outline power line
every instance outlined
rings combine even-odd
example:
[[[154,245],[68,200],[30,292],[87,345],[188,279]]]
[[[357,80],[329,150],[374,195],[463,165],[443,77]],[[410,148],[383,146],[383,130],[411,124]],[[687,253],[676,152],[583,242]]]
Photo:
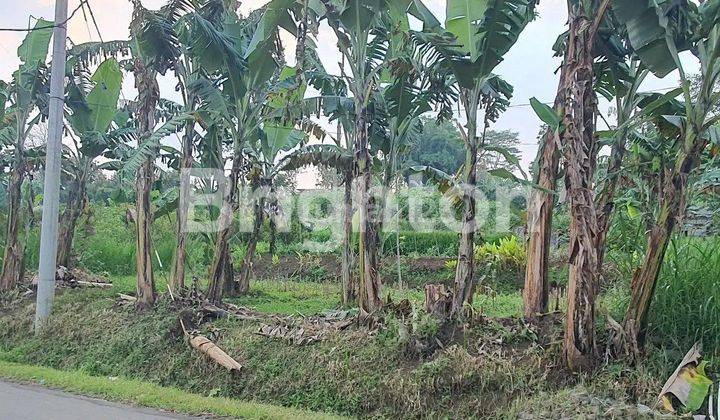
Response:
[[[661,93],[665,92],[670,91],[677,88],[677,85],[672,87],[668,87],[651,90],[644,91],[640,93]],[[521,103],[519,104],[511,104],[506,108],[529,107],[533,105],[529,103]],[[551,101],[540,102],[550,106],[555,103]],[[466,108],[459,104],[456,108],[460,110],[465,110]]]
[[[98,25],[94,14],[90,5],[89,0],[84,0],[85,4],[87,5],[88,11],[90,15],[99,38],[100,42],[104,44],[104,41]]]
[[[68,17],[59,24],[47,25],[39,27],[29,28],[0,28],[0,31],[9,32],[30,32],[38,30],[51,29],[64,25],[73,18],[76,13],[83,7],[83,5],[88,3],[88,0],[81,0],[79,4],[72,12],[69,17]]]

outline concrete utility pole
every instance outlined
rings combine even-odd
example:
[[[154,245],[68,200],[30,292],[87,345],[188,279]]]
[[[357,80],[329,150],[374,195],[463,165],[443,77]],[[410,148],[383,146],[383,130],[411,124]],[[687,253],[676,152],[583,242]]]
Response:
[[[61,147],[63,126],[64,84],[66,57],[66,41],[68,5],[68,0],[56,0],[55,15],[55,26],[53,30],[53,47],[51,69],[48,131],[44,185],[39,266],[35,328],[36,333],[49,317],[55,293],[55,280],[57,257],[60,179],[61,169]]]

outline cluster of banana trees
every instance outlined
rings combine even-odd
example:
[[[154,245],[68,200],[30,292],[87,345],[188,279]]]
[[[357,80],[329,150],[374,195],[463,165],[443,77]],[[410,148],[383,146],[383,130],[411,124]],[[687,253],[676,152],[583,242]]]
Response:
[[[528,210],[528,258],[524,292],[525,314],[528,319],[547,312],[549,243],[557,180],[562,162],[570,216],[570,268],[564,354],[570,368],[578,370],[590,368],[598,355],[595,334],[595,303],[601,282],[607,238],[621,180],[630,185],[639,169],[635,153],[646,150],[644,168],[653,167],[652,176],[658,180],[657,188],[649,192],[657,206],[647,232],[647,245],[644,260],[633,276],[630,301],[622,327],[615,332],[615,351],[636,356],[644,341],[650,305],[665,252],[677,221],[685,210],[690,182],[710,144],[717,141],[718,118],[712,106],[718,95],[714,90],[720,71],[718,56],[720,2],[708,1],[698,6],[692,2],[650,1],[572,1],[568,3],[569,29],[558,41],[555,48],[564,57],[554,109],[535,102],[536,112],[549,127],[537,159],[536,182],[541,189],[534,190]],[[680,74],[680,87],[664,94],[640,92],[640,86],[650,72],[661,79],[675,70]],[[617,128],[601,132],[597,130],[597,94],[616,104]],[[690,51],[700,63],[701,73],[695,90],[678,55],[682,51]],[[607,144],[611,149],[604,171],[598,174],[598,150]],[[663,144],[662,149],[648,147],[648,143]]]
[[[476,183],[477,155],[483,151],[485,130],[507,106],[513,88],[492,72],[534,16],[535,0],[487,1],[479,9],[466,0],[450,0],[445,28],[420,0],[338,1],[275,0],[243,19],[232,6],[220,0],[173,0],[159,10],[149,10],[135,0],[130,40],[71,46],[67,68],[67,133],[76,145],[66,151],[69,202],[64,213],[59,252],[61,263],[69,264],[74,228],[84,207],[88,180],[97,169],[118,169],[117,177],[126,181],[134,177],[136,209],[131,214],[137,230],[137,266],[138,302],[142,307],[152,306],[155,296],[150,229],[153,220],[152,185],[159,171],[158,158],[183,174],[199,159],[225,169],[224,149],[230,149],[229,179],[223,189],[227,206],[220,213],[220,225],[226,227],[214,235],[214,256],[209,272],[209,299],[219,301],[224,291],[245,292],[259,229],[277,203],[255,202],[255,223],[239,282],[234,282],[229,244],[233,231],[232,215],[238,208],[238,186],[246,181],[252,189],[274,189],[274,178],[281,172],[309,163],[333,165],[342,175],[346,185],[344,286],[346,302],[357,297],[364,315],[380,310],[379,234],[390,185],[396,181],[402,154],[421,127],[421,116],[433,112],[439,120],[450,119],[457,101],[464,107],[468,125],[463,132],[468,152],[464,173],[458,178],[470,187],[456,190],[465,210],[454,306],[456,314],[473,295],[473,244],[475,201],[471,189]],[[24,66],[36,70],[32,85],[19,80],[12,84],[37,89],[16,97],[29,103],[13,107],[17,135],[5,128],[6,136],[17,140],[15,165],[22,166],[23,137],[33,120],[42,118],[41,85],[49,31],[34,31],[27,37],[33,53],[22,55]],[[327,74],[320,62],[313,39],[322,21],[333,30],[343,63],[339,77]],[[172,269],[171,288],[184,288],[187,207],[177,207],[177,251]],[[310,135],[324,139],[327,134],[309,119],[312,114],[322,114],[339,125],[336,145],[304,146]],[[353,200],[359,216],[358,282],[350,277]],[[182,104],[161,98],[157,78],[170,72],[175,76]],[[296,67],[285,67],[280,29],[297,37]],[[138,93],[136,100],[118,102],[123,73],[133,76]],[[8,240],[6,264],[18,265],[22,255],[16,244]],[[166,137],[177,132],[182,138],[180,151],[162,143]],[[376,178],[386,186],[378,197],[370,191]],[[191,183],[183,181],[175,196],[187,196]],[[321,93],[318,97],[304,98],[308,84]],[[422,22],[422,30],[411,30],[411,17]],[[483,127],[479,127],[478,114],[483,110]],[[4,271],[17,277],[17,270],[11,267]],[[19,194],[10,194],[15,209]],[[281,160],[279,153],[294,150]],[[18,79],[30,70],[23,68]]]
[[[486,143],[487,130],[509,106],[514,88],[493,72],[534,17],[537,0],[447,0],[447,22],[441,23],[420,0],[273,0],[247,17],[240,16],[232,2],[217,0],[171,0],[159,10],[149,10],[134,0],[129,41],[72,45],[68,54],[66,94],[66,132],[75,144],[65,150],[64,173],[68,202],[61,221],[59,264],[70,265],[73,233],[87,201],[87,184],[97,170],[117,170],[116,178],[135,184],[135,209],[131,214],[137,235],[137,297],[140,308],[150,308],[156,299],[151,231],[153,219],[175,205],[177,245],[169,287],[176,292],[186,287],[189,197],[192,188],[221,189],[225,205],[218,213],[219,232],[206,235],[213,248],[207,297],[218,303],[226,293],[247,293],[256,245],[266,220],[273,230],[280,210],[276,182],[280,174],[311,163],[336,168],[345,186],[343,220],[343,303],[357,300],[363,317],[382,310],[379,241],[391,186],[398,181],[404,152],[420,129],[422,116],[432,115],[441,121],[452,119],[455,105],[463,110],[461,132],[467,155],[460,173],[453,176],[429,167],[414,168],[455,196],[462,219],[451,314],[460,318],[475,294],[474,237],[477,231],[475,190],[478,180],[478,157],[490,152],[506,158],[507,165],[490,173],[517,180],[508,167],[520,165],[509,150]],[[661,181],[655,192],[656,216],[649,229],[645,259],[633,278],[631,302],[616,344],[618,351],[642,345],[649,308],[663,256],[677,219],[684,210],[689,182],[709,144],[719,142],[716,83],[720,72],[720,1],[693,2],[645,0],[568,0],[568,29],[558,40],[555,51],[564,58],[553,108],[533,100],[533,107],[548,128],[541,144],[528,212],[528,259],[524,297],[526,318],[547,312],[549,243],[558,177],[562,172],[570,213],[570,261],[565,356],[571,369],[590,368],[595,357],[595,302],[600,285],[607,237],[623,172],[628,168],[628,148],[646,141],[650,132],[665,143],[665,159],[655,162]],[[23,181],[28,172],[27,134],[44,118],[47,101],[47,53],[50,29],[31,31],[18,51],[22,64],[9,83],[0,85],[0,141],[9,167],[7,235],[0,288],[8,288],[22,279],[24,266],[21,236]],[[237,227],[232,220],[240,205],[240,185],[260,194],[251,194],[253,227],[237,280],[229,245]],[[322,23],[333,31],[342,61],[339,75],[329,75],[321,64],[314,39]],[[640,86],[649,73],[664,77],[679,69],[681,87],[665,94],[641,94]],[[164,166],[178,171],[184,181],[154,204],[150,193]],[[598,132],[598,93],[617,105],[617,128]],[[200,187],[189,181],[188,169],[200,166],[227,170],[229,177]],[[692,85],[677,54],[689,50],[701,63],[699,81]],[[161,98],[158,76],[174,75],[181,102]],[[296,66],[286,66],[281,31],[295,36]],[[134,101],[119,101],[123,76],[132,76],[138,93]],[[337,135],[330,135],[311,119],[315,114],[337,124]],[[602,174],[598,174],[598,151],[607,144],[612,149]],[[351,246],[354,211],[360,217],[357,257]],[[163,143],[169,135],[180,136],[180,150]],[[308,145],[310,138],[332,138],[334,144]],[[378,180],[383,187],[379,196],[370,190]],[[320,95],[306,98],[309,85]],[[419,21],[423,28],[412,29],[410,21]]]
[[[66,129],[75,146],[65,151],[68,203],[62,217],[59,251],[61,264],[69,264],[75,227],[84,207],[88,181],[96,170],[118,170],[116,177],[127,182],[134,177],[136,205],[131,215],[137,231],[137,294],[140,307],[153,306],[155,293],[150,227],[158,210],[151,200],[151,188],[160,170],[158,158],[183,175],[199,161],[225,169],[225,149],[230,150],[228,182],[223,186],[226,206],[219,214],[221,230],[213,238],[214,254],[209,271],[208,299],[217,303],[225,292],[247,292],[254,247],[265,218],[271,217],[277,203],[272,194],[254,202],[254,224],[239,281],[235,281],[229,243],[233,233],[232,215],[238,210],[238,186],[246,181],[251,189],[274,189],[277,174],[309,163],[330,165],[340,171],[345,183],[343,301],[357,300],[364,316],[382,309],[378,245],[390,185],[397,181],[402,154],[421,127],[421,116],[434,112],[438,120],[451,119],[456,102],[464,107],[467,121],[463,134],[467,149],[466,165],[453,183],[464,213],[453,309],[457,316],[473,295],[473,245],[477,156],[485,151],[484,139],[487,128],[508,105],[513,88],[492,72],[534,16],[535,0],[489,1],[477,8],[468,0],[449,0],[445,27],[420,0],[320,0],[274,0],[244,19],[226,2],[215,0],[172,0],[159,10],[149,10],[135,0],[130,40],[71,46],[67,68]],[[49,31],[33,31],[24,44],[23,66],[12,86],[29,88],[12,98],[9,86],[4,97],[27,103],[8,107],[15,119],[4,118],[4,138],[15,139],[15,167],[23,166],[23,140],[30,126],[42,117],[42,81]],[[339,77],[327,74],[320,62],[313,39],[322,21],[333,30],[343,63]],[[185,284],[188,207],[177,206],[177,248],[169,287],[180,290]],[[18,282],[23,252],[9,239],[4,260],[3,285]],[[309,119],[315,113],[338,123],[335,145],[305,146],[309,136],[330,137]],[[170,72],[175,76],[182,104],[161,98],[157,78]],[[280,29],[297,37],[296,67],[285,67]],[[351,277],[353,202],[360,218],[356,281]],[[123,74],[133,76],[138,94],[136,100],[118,102]],[[164,195],[164,202],[186,203],[192,183],[183,181],[179,190]],[[10,200],[12,208],[19,208],[19,179],[12,178]],[[181,137],[180,151],[162,143],[167,136],[178,133]],[[385,185],[379,197],[370,191],[376,178]],[[18,238],[16,220],[11,218],[8,238]],[[304,98],[308,84],[321,93],[318,97]],[[422,30],[411,30],[410,16],[422,22]],[[423,169],[437,177],[452,178],[431,168]],[[33,84],[21,79],[34,69]],[[280,152],[294,151],[280,160]],[[483,110],[482,128],[477,120]],[[20,178],[25,171],[13,171]]]
[[[23,278],[25,271],[25,244],[21,236],[23,217],[26,212],[23,207],[23,186],[29,172],[29,159],[26,142],[31,132],[47,115],[47,108],[49,85],[49,71],[46,62],[52,30],[45,27],[52,23],[39,19],[35,26],[36,30],[30,32],[17,51],[22,65],[14,72],[10,83],[0,83],[0,145],[3,151],[3,172],[7,165],[9,176],[7,184],[7,215],[6,238],[0,282],[0,290],[7,289],[18,283]]]

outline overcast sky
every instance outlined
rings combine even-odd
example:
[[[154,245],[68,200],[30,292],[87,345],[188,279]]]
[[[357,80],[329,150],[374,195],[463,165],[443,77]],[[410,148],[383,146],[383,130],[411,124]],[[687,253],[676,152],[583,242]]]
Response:
[[[541,0],[538,10],[539,17],[527,27],[514,47],[495,71],[515,87],[513,107],[504,113],[493,129],[508,129],[519,132],[523,162],[526,167],[534,160],[537,149],[537,137],[540,123],[530,107],[526,105],[532,96],[544,102],[552,102],[557,85],[556,70],[560,61],[553,57],[552,46],[559,34],[564,31],[567,14],[565,8],[566,0]],[[132,6],[128,0],[89,0],[104,40],[127,39]],[[0,27],[28,27],[30,17],[41,17],[51,20],[54,14],[54,0],[27,0],[19,3],[14,0],[0,0],[2,12],[0,16]],[[7,81],[18,64],[16,50],[23,38],[23,33],[0,32],[0,78]],[[339,58],[335,45],[335,39],[328,27],[324,25],[321,29],[318,42],[321,57],[329,72],[337,72]],[[91,24],[86,23],[82,12],[78,12],[69,24],[69,37],[76,43],[99,40]],[[667,89],[677,84],[677,75],[673,73],[662,80],[650,77],[644,86],[645,90]],[[177,100],[173,79],[161,80],[161,89],[164,97]],[[442,21],[445,16],[445,0],[425,0],[427,4]],[[245,13],[264,4],[268,0],[245,0],[241,6],[241,11]],[[129,99],[135,96],[131,78],[126,78],[123,93]],[[165,2],[161,0],[142,0],[146,8],[158,8]],[[694,60],[686,57],[689,72],[695,72],[698,67]],[[288,39],[288,62],[294,62],[294,49]],[[70,0],[71,12],[78,4],[80,0]],[[601,110],[607,114],[608,104],[601,104]]]

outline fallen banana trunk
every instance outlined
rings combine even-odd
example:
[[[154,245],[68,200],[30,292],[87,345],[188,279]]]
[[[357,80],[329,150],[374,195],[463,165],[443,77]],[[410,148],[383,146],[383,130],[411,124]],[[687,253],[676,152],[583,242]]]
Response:
[[[134,296],[129,295],[121,293],[118,294],[120,300],[126,302],[131,302],[133,303],[137,301],[137,298]]]
[[[201,335],[197,335],[195,336],[191,336],[190,343],[192,347],[204,353],[219,364],[227,369],[231,372],[239,373],[243,366],[230,356],[209,339]]]
[[[80,286],[91,287],[110,288],[113,286],[112,283],[93,282],[89,281],[83,281],[75,280],[74,283]]]

